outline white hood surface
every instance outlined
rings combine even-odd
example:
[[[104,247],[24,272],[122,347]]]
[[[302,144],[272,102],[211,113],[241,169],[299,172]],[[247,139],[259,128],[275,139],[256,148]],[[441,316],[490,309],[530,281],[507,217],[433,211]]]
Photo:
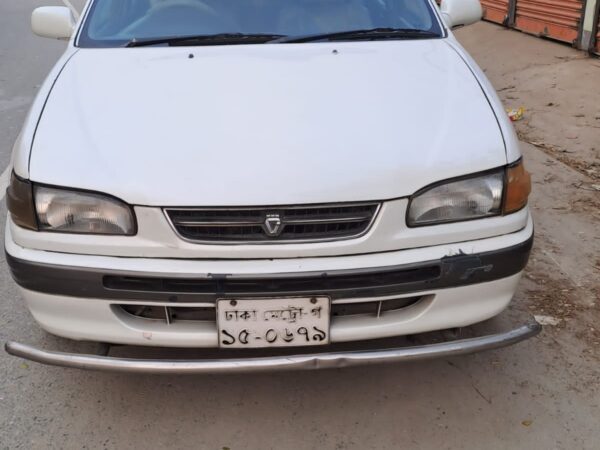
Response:
[[[502,135],[493,112],[475,77],[459,55],[443,40],[342,43],[278,44],[201,47],[158,47],[79,50],[66,65],[51,92],[37,130],[30,159],[30,176],[33,181],[109,193],[135,205],[170,206],[210,206],[281,205],[391,199],[406,196],[433,182],[507,164]]]

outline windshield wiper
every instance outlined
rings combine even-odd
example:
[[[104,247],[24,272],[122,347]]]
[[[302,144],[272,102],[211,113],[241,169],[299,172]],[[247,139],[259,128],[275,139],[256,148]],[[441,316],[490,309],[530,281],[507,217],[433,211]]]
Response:
[[[124,47],[135,47],[159,45],[180,46],[215,45],[238,44],[248,44],[263,43],[286,37],[285,35],[275,34],[255,34],[233,33],[221,33],[217,34],[179,36],[156,38],[141,38],[143,39],[132,38]]]
[[[410,39],[429,38],[442,37],[437,33],[421,29],[401,28],[373,28],[371,29],[351,30],[338,32],[314,34],[298,36],[285,36],[273,41],[279,43],[298,43],[319,41],[352,40],[366,40],[389,39]]]
[[[441,37],[438,33],[420,29],[402,28],[371,28],[373,29],[352,30],[337,32],[312,34],[296,36],[289,36],[277,34],[265,34],[225,33],[201,35],[174,36],[170,37],[133,39],[126,43],[125,47],[136,47],[160,45],[179,46],[224,45],[268,43],[298,43],[320,41],[355,40],[400,39],[420,39]]]

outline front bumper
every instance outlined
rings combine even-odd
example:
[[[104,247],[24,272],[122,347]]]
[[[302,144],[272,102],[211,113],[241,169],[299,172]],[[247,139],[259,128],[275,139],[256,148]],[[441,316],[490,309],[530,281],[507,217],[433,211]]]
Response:
[[[529,218],[528,226],[517,232],[495,237],[452,244],[372,254],[333,257],[262,260],[177,260],[146,258],[124,258],[60,253],[28,249],[17,246],[7,229],[6,245],[7,259],[27,304],[35,319],[50,333],[73,339],[122,344],[167,347],[218,347],[217,324],[213,321],[180,321],[171,323],[139,318],[123,313],[122,305],[151,305],[165,308],[184,307],[214,307],[214,298],[295,295],[329,295],[334,305],[419,297],[418,302],[410,306],[375,316],[359,315],[331,318],[331,342],[335,343],[391,337],[466,326],[485,320],[501,312],[511,300],[528,257],[533,234],[533,226]]]
[[[487,350],[496,349],[517,343],[537,335],[541,330],[541,324],[532,319],[527,324],[504,332],[460,340],[448,341],[434,344],[386,349],[298,355],[288,355],[257,358],[229,359],[177,360],[119,358],[86,354],[65,353],[41,350],[30,346],[12,342],[7,343],[5,347],[9,354],[44,364],[71,368],[123,372],[166,374],[234,373],[285,370],[300,370],[338,368],[388,362],[405,362],[462,355]]]

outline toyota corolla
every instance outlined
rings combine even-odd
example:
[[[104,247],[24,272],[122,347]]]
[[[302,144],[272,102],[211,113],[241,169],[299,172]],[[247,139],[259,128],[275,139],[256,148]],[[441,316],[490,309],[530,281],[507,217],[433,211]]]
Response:
[[[381,339],[466,327],[498,315],[510,303],[527,262],[533,238],[533,223],[527,206],[530,184],[512,125],[487,78],[453,36],[452,29],[481,19],[478,0],[443,0],[440,6],[429,0],[89,0],[80,17],[70,7],[40,7],[32,13],[32,28],[37,35],[69,41],[65,52],[40,89],[13,149],[5,244],[10,270],[34,319],[48,332],[70,339],[139,346],[215,349],[215,359],[138,359],[52,351],[9,341],[7,352],[43,363],[82,368],[158,372],[205,372],[340,366],[381,361],[401,361],[497,348],[531,337],[540,330],[534,321],[496,333],[415,346],[382,346]]]

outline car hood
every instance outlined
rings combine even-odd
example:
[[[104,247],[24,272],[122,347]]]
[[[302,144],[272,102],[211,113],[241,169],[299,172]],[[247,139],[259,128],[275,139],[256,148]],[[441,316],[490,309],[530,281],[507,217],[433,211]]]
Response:
[[[53,87],[38,126],[30,159],[30,176],[33,181],[109,193],[132,204],[164,206],[271,205],[320,203],[387,199],[408,196],[430,183],[507,164],[504,145],[495,115],[469,67],[445,40],[224,46],[176,48],[165,47],[102,49],[80,49],[67,63]]]

